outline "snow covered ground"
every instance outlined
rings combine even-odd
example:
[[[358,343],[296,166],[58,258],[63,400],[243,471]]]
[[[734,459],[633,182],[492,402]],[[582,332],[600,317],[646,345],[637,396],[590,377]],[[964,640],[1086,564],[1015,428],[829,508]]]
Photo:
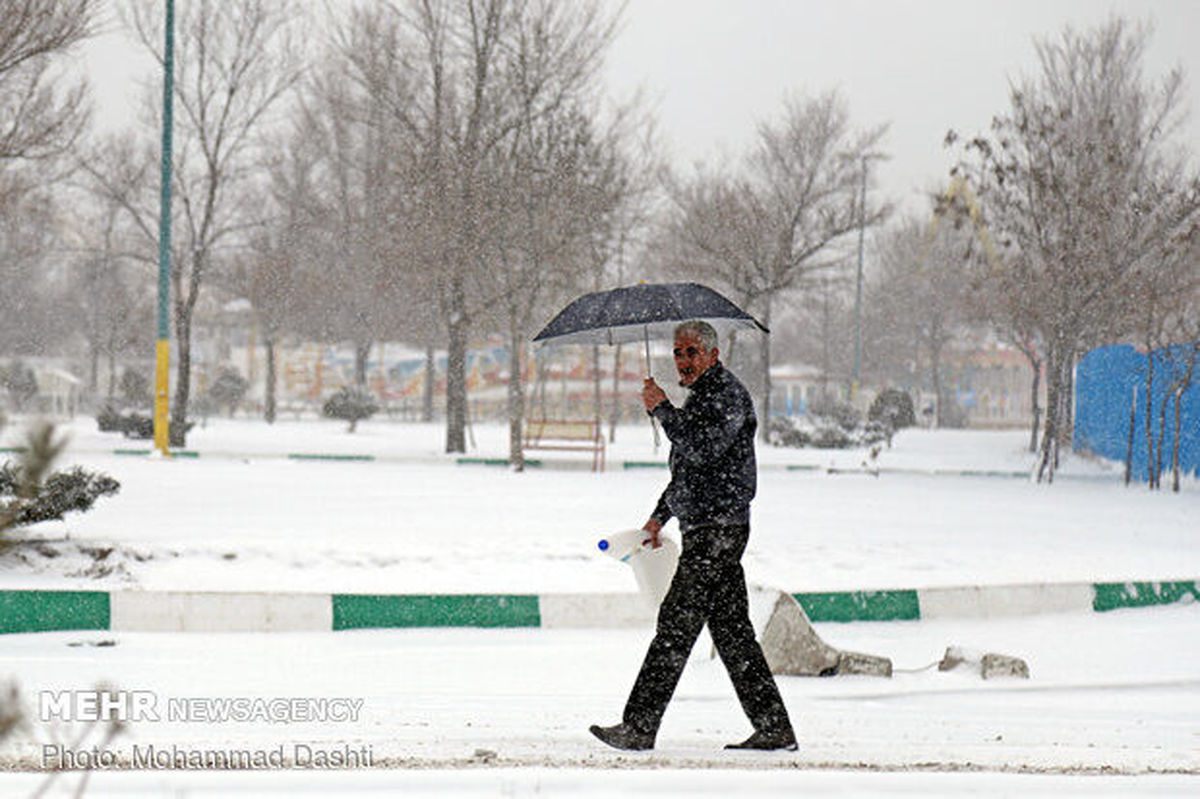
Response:
[[[1194,605],[1007,619],[817,625],[835,647],[889,656],[900,670],[895,677],[780,678],[797,725],[802,751],[789,755],[726,753],[720,747],[749,733],[720,664],[695,653],[652,754],[617,753],[590,738],[587,724],[616,722],[650,630],[401,630],[265,635],[48,633],[0,637],[0,679],[14,677],[30,704],[44,691],[87,690],[101,682],[159,698],[361,698],[362,715],[356,722],[135,722],[107,747],[127,757],[135,746],[163,749],[370,750],[375,768],[255,772],[105,771],[92,775],[87,795],[191,796],[374,793],[381,795],[530,796],[883,794],[942,795],[1184,795],[1200,791],[1200,610]],[[88,514],[24,530],[45,543],[18,547],[0,559],[0,588],[263,590],[422,593],[632,591],[629,569],[595,553],[597,536],[642,523],[667,479],[665,470],[619,468],[622,461],[659,460],[647,427],[621,429],[604,474],[549,467],[516,474],[499,467],[458,465],[441,451],[441,427],[370,421],[348,436],[340,423],[215,421],[189,438],[199,457],[164,460],[111,452],[132,445],[82,419],[71,425],[72,447],[65,460],[111,473],[124,487]],[[1074,458],[1053,487],[1010,476],[951,476],[937,471],[1026,472],[1025,433],[909,430],[872,462],[868,453],[759,448],[761,475],[746,566],[750,581],[801,591],[1072,581],[1191,580],[1200,575],[1200,489],[1191,481],[1178,496],[1121,485],[1119,467]],[[1032,679],[983,681],[966,667],[944,673],[928,668],[951,645],[1024,657]],[[36,723],[0,750],[3,765],[39,766],[46,745],[72,740],[84,727]],[[479,425],[473,457],[504,457],[506,429]],[[21,773],[0,776],[0,794],[29,795],[46,775]],[[296,461],[287,453],[373,454],[375,462]],[[61,775],[50,795],[75,789],[77,773]],[[868,463],[880,475],[828,473]],[[19,444],[20,428],[11,425],[0,445]]]
[[[188,447],[200,457],[163,459],[111,454],[130,443],[82,418],[70,427],[73,443],[66,460],[104,471],[123,483],[119,496],[101,499],[93,512],[25,530],[24,535],[58,543],[8,554],[23,561],[0,571],[0,588],[112,588],[440,593],[528,593],[632,590],[628,571],[594,550],[602,534],[642,525],[666,482],[666,470],[618,468],[625,461],[658,461],[648,427],[620,429],[605,473],[547,467],[516,474],[502,467],[455,465],[455,458],[441,453],[441,426],[366,422],[351,436],[343,423],[215,421],[191,434]],[[1192,480],[1179,495],[1124,486],[1114,465],[1074,458],[1053,487],[1010,476],[949,476],[935,469],[1027,473],[1031,462],[1024,432],[907,430],[875,460],[882,474],[830,474],[827,468],[856,468],[871,458],[863,451],[821,451],[759,447],[760,481],[745,564],[749,581],[797,592],[1016,583],[1191,579],[1200,574],[1200,550],[1195,541],[1200,491]],[[506,455],[506,428],[476,426],[474,458],[498,458]],[[286,460],[287,453],[373,454],[375,463]],[[586,465],[587,456],[569,453],[563,465]],[[14,424],[3,441],[15,445],[22,431]],[[789,466],[821,466],[818,470],[785,470]]]

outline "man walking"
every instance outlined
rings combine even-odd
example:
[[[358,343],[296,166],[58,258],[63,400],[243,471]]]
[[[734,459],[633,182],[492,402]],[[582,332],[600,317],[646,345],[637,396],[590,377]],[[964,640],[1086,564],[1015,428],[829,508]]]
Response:
[[[719,362],[716,331],[706,321],[688,321],[675,328],[673,356],[681,384],[691,392],[681,408],[675,408],[652,378],[646,378],[641,397],[648,412],[660,423],[670,442],[670,481],[644,528],[656,549],[662,527],[672,516],[678,517],[684,548],[674,578],[659,610],[656,632],[627,702],[621,723],[610,727],[590,726],[590,731],[603,742],[618,749],[644,750],[653,748],[659,725],[701,628],[706,624],[744,710],[756,730],[745,742],[727,745],[727,749],[794,750],[798,747],[789,718],[749,619],[747,590],[740,560],[749,536],[749,506],[757,488],[754,443],[756,423],[752,399],[742,383]]]

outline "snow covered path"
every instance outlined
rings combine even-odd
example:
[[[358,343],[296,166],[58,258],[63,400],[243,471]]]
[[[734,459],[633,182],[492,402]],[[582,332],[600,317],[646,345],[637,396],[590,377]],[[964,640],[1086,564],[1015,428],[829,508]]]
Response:
[[[6,636],[0,672],[17,676],[34,718],[40,691],[85,690],[102,682],[121,689],[154,692],[160,711],[170,698],[349,697],[364,701],[358,721],[292,723],[147,721],[133,723],[108,748],[128,758],[133,747],[284,750],[290,757],[299,743],[316,751],[369,750],[375,769],[423,769],[422,775],[326,772],[313,783],[364,789],[405,784],[443,790],[512,783],[516,794],[558,786],[559,794],[611,790],[614,786],[685,793],[716,792],[723,778],[708,778],[707,769],[786,771],[763,781],[764,789],[834,792],[853,786],[949,794],[962,791],[1058,793],[1065,783],[1037,781],[1022,775],[1074,775],[1090,795],[1200,785],[1200,607],[1190,606],[993,621],[819,625],[820,634],[836,646],[893,657],[899,670],[938,661],[947,644],[1026,657],[1033,678],[983,681],[968,669],[900,672],[893,678],[780,679],[801,740],[800,753],[746,755],[720,749],[749,732],[721,665],[695,652],[652,753],[621,753],[603,747],[586,732],[588,723],[616,721],[650,631],[423,630],[257,635],[62,633]],[[80,725],[38,725],[1,751],[5,767],[41,766],[46,742],[70,739]],[[94,787],[178,785],[202,793],[209,775],[153,771],[142,781],[103,771],[94,776]],[[897,772],[888,782],[857,774],[842,782],[815,771]],[[572,769],[646,770],[636,775],[572,778]],[[660,769],[693,769],[664,784]],[[234,785],[276,785],[241,774]],[[498,769],[493,776],[473,776],[471,769]],[[89,647],[104,638],[116,645]]]

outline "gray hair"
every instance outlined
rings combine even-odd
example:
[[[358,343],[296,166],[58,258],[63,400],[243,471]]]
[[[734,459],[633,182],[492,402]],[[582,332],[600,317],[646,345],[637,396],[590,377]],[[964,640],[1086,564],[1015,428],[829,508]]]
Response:
[[[678,325],[674,331],[674,336],[678,337],[682,334],[690,334],[698,338],[706,350],[716,349],[718,345],[718,333],[712,325],[702,320],[689,320]]]

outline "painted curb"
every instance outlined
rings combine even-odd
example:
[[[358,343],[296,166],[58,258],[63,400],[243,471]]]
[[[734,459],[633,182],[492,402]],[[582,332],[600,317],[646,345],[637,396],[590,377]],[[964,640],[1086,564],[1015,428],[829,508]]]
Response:
[[[110,594],[110,630],[128,632],[289,632],[327,630],[332,628],[332,608],[328,595],[312,594],[275,594],[240,592],[217,593],[193,592],[119,591]]]
[[[102,630],[111,628],[110,594],[105,592],[81,591],[0,591],[0,633],[14,633],[65,630]]]
[[[373,462],[377,459],[373,455],[359,454],[304,453],[289,453],[285,456],[290,460],[315,461],[352,462]]]
[[[330,596],[333,630],[422,627],[541,627],[538,595],[357,595],[335,594]]]
[[[0,634],[74,630],[109,630],[123,632],[290,632],[431,627],[538,628],[617,628],[653,624],[656,610],[635,593],[547,594],[399,594],[395,595],[228,592],[86,591],[0,590]],[[985,619],[1055,613],[1100,612],[1200,602],[1196,579],[1113,583],[1031,584],[846,592],[807,592],[794,594],[813,622],[902,621],[955,618]]]
[[[149,457],[156,454],[156,451],[152,449],[139,449],[118,448],[111,451],[113,455],[122,456]],[[198,459],[200,455],[199,451],[187,450],[171,450],[169,456],[176,458],[183,458]]]

